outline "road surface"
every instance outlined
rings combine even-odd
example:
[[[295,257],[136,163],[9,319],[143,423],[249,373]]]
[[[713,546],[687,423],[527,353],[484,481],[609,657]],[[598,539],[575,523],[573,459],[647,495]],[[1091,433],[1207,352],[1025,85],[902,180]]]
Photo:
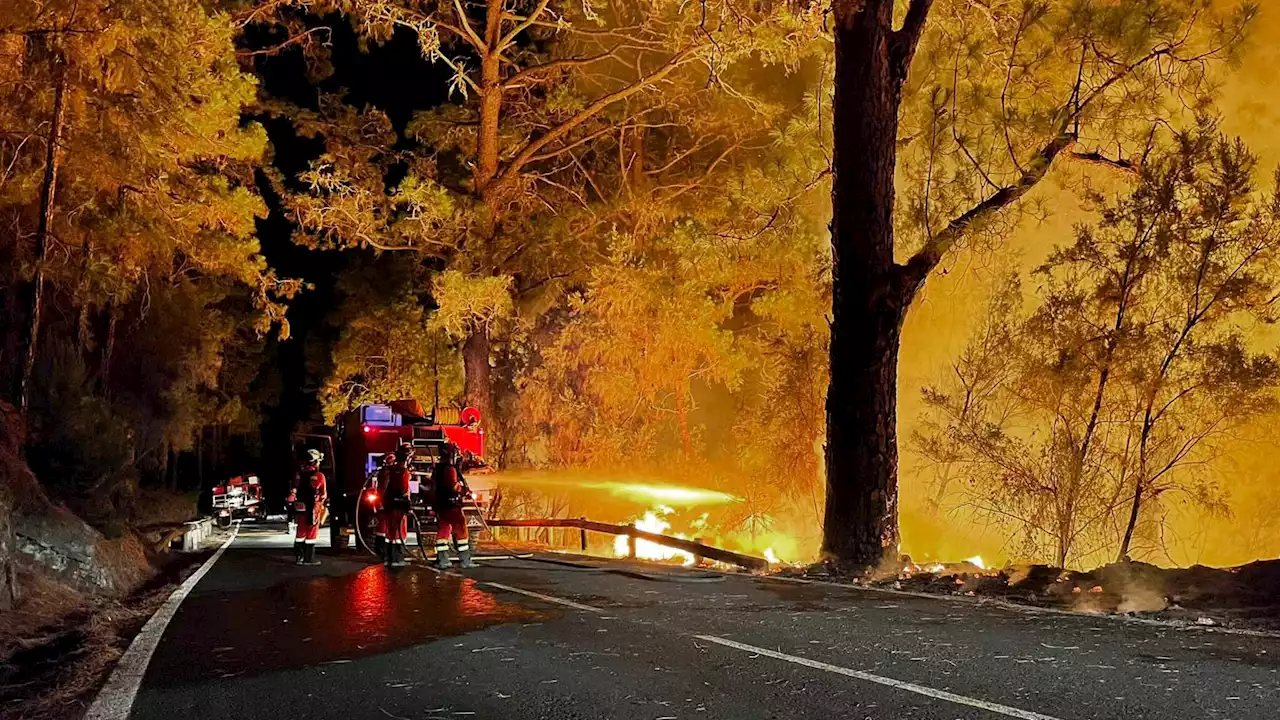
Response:
[[[417,567],[391,571],[353,555],[324,558],[321,567],[294,567],[289,541],[279,529],[248,527],[188,596],[162,638],[133,706],[133,720],[299,720],[310,717],[349,720],[717,719],[750,720],[770,718],[1068,719],[1164,720],[1280,717],[1280,640],[1125,623],[1111,618],[1041,614],[988,606],[731,576],[716,580],[684,575],[654,579],[610,571],[627,566],[600,561],[595,569],[522,560],[492,561],[460,578]]]

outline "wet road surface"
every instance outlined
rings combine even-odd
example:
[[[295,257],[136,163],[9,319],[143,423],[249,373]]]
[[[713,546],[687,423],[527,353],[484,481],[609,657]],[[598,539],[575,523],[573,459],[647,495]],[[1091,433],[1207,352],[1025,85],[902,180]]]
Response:
[[[599,561],[597,569],[520,560],[492,561],[460,578],[419,567],[390,571],[355,556],[324,556],[321,567],[295,567],[283,532],[249,527],[185,600],[154,656],[133,709],[134,720],[340,718],[377,720],[587,718],[596,719],[933,718],[944,720],[1018,717],[1027,720],[1105,719],[1280,718],[1280,640],[1126,623],[1108,618],[1043,614],[970,604],[728,576],[718,579],[679,574],[652,579],[605,570],[622,567]]]

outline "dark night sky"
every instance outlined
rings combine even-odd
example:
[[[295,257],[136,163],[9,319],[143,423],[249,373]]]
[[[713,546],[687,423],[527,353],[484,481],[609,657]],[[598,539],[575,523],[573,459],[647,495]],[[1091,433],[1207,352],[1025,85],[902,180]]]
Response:
[[[300,278],[315,286],[294,300],[288,313],[292,336],[286,343],[271,341],[258,382],[278,382],[282,391],[278,406],[267,408],[262,433],[262,458],[245,457],[242,462],[261,474],[272,495],[281,494],[291,471],[290,435],[299,425],[321,422],[316,392],[339,332],[325,320],[339,300],[335,288],[337,277],[353,258],[354,253],[312,251],[292,243],[292,226],[281,210],[278,197],[264,177],[258,182],[271,214],[258,222],[260,242],[268,262],[284,277]],[[448,68],[425,61],[411,32],[399,31],[390,43],[361,52],[354,32],[342,18],[332,17],[325,24],[332,28],[332,75],[317,82],[309,80],[301,51],[296,50],[257,59],[256,68],[263,96],[314,109],[321,93],[341,94],[354,107],[374,106],[384,111],[400,133],[415,113],[447,101]],[[323,150],[322,141],[298,137],[287,119],[254,117],[265,125],[272,145],[275,167],[287,178],[305,169]]]

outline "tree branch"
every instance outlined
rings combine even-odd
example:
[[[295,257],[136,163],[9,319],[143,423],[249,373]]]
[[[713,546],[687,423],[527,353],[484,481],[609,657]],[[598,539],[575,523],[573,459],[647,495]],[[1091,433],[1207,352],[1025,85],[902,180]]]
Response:
[[[1141,165],[1136,161],[1122,158],[1109,158],[1098,152],[1089,152],[1071,151],[1068,156],[1075,160],[1086,163],[1095,164],[1130,173],[1138,173]]]
[[[501,84],[504,90],[518,87],[529,80],[538,80],[542,76],[563,70],[589,65],[615,56],[615,51],[611,51],[592,56],[559,59],[528,67],[516,73]]]
[[[704,45],[697,45],[678,52],[657,70],[620,89],[602,96],[566,120],[535,139],[530,139],[514,156],[496,180],[493,186],[500,186],[512,181],[530,161],[549,145],[558,140],[611,105],[626,99],[664,78],[686,62],[695,58],[698,50],[702,49]]]
[[[525,19],[518,24],[506,35],[502,37],[495,49],[499,51],[505,50],[515,39],[518,35],[536,23],[549,5],[550,0],[539,0],[538,4],[528,15]],[[502,0],[488,0],[492,2]]]
[[[891,55],[896,78],[900,84],[905,81],[913,58],[923,33],[933,0],[911,0],[902,28],[892,33]]]
[[[903,282],[903,289],[912,292],[916,290],[945,254],[973,224],[1007,207],[1020,199],[1045,177],[1057,156],[1074,144],[1077,138],[1069,132],[1062,132],[1045,145],[1034,157],[1015,183],[1003,187],[966,212],[952,220],[943,230],[936,234],[904,265],[898,266]]]
[[[461,35],[478,51],[483,55],[487,49],[483,39],[478,34],[475,30],[465,12],[460,0],[453,0],[453,4],[454,12],[460,23]]]

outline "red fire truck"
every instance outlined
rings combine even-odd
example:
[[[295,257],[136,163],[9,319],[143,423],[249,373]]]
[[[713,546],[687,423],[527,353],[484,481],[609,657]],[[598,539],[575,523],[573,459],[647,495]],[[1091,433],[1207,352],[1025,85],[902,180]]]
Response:
[[[266,508],[259,479],[255,474],[230,478],[226,483],[212,487],[212,506],[219,525],[223,527],[230,526],[233,520],[238,519],[252,518],[259,521],[265,518]]]
[[[473,495],[464,511],[472,527],[481,528],[481,515],[491,502],[493,489],[482,477],[492,471],[483,459],[484,436],[477,409],[435,408],[428,412],[417,400],[397,400],[381,404],[362,405],[341,415],[334,426],[317,428],[313,432],[294,434],[295,457],[312,448],[320,450],[325,456],[321,469],[328,479],[331,547],[348,549],[358,519],[361,535],[369,541],[374,530],[376,493],[365,492],[385,455],[395,451],[400,444],[408,442],[416,448],[411,470],[411,497],[415,513],[427,533],[434,529],[433,496],[429,478],[445,444],[450,443],[458,447],[460,463]]]

